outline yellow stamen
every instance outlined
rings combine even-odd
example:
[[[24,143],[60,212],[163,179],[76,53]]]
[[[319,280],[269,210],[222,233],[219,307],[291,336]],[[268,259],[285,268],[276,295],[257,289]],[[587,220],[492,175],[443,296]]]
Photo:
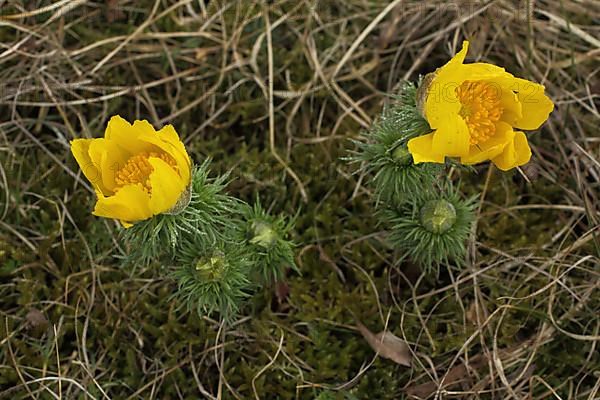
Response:
[[[495,134],[495,124],[500,118],[504,110],[500,101],[499,89],[494,87],[488,83],[480,81],[465,81],[456,90],[457,97],[462,105],[460,113],[469,128],[470,136],[470,143],[473,145],[484,142]]]
[[[160,158],[161,159],[177,170],[177,166],[175,161],[172,157],[165,153],[149,152],[144,152],[129,158],[125,165],[117,170],[115,176],[115,182],[118,187],[133,184],[141,184],[143,188],[146,192],[151,193],[150,176],[153,170],[153,168],[148,159],[152,157]]]

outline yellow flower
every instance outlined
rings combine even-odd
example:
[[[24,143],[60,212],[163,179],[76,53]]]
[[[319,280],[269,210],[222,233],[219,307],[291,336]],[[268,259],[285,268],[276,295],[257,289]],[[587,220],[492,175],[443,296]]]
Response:
[[[171,210],[188,191],[191,177],[191,162],[184,146],[174,128],[168,125],[157,131],[145,120],[136,120],[133,125],[119,116],[113,116],[109,122],[103,138],[93,139],[76,139],[71,142],[71,151],[87,179],[92,183],[98,198],[93,214],[97,216],[118,219],[128,228],[131,224]]]
[[[473,164],[489,160],[502,170],[507,170],[527,163],[532,155],[525,133],[512,129],[535,130],[546,120],[554,108],[554,104],[544,93],[544,86],[515,77],[500,67],[485,63],[463,64],[468,48],[469,43],[465,40],[461,51],[452,58],[447,64],[436,71],[422,99],[422,112],[434,132],[408,140],[408,148],[413,157],[415,163],[428,162],[443,163],[446,157],[459,157],[462,164]]]

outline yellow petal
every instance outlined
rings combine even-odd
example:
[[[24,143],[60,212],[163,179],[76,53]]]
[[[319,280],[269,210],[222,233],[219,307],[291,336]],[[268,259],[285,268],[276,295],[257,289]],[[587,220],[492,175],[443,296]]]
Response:
[[[484,142],[476,145],[472,145],[468,155],[464,157],[461,157],[461,163],[466,164],[475,164],[492,159],[501,154],[506,146],[514,140],[515,133],[509,124],[502,122],[498,122],[496,125],[496,134]]]
[[[515,119],[513,126],[520,129],[531,130],[537,129],[547,120],[549,115],[554,110],[554,104],[544,93],[544,86],[524,79],[513,77],[512,75],[494,78],[494,82],[499,85],[504,89],[512,91],[516,94],[518,100],[521,105],[522,112],[520,117]]]
[[[454,157],[467,155],[469,153],[470,143],[470,136],[468,127],[464,120],[459,115],[447,115],[443,116],[437,129],[433,134],[432,143],[432,148],[435,154],[439,154]]]
[[[517,156],[517,162],[518,166],[524,165],[530,160],[532,153],[526,136],[523,132],[517,131],[515,134],[514,143]]]
[[[118,219],[125,222],[132,222],[144,220],[149,218],[153,215],[149,205],[150,201],[150,195],[142,189],[141,185],[128,185],[121,188],[112,196],[107,197],[100,195],[96,204],[93,214],[102,217]]]
[[[84,175],[93,186],[96,191],[99,191],[103,189],[101,176],[100,165],[93,162],[89,154],[89,148],[93,141],[98,139],[76,139],[71,142],[71,151]]]
[[[507,171],[515,167],[516,167],[516,153],[514,147],[514,141],[507,144],[501,154],[492,159],[492,161],[500,170]]]
[[[150,157],[148,162],[153,166],[153,171],[150,176],[150,182],[152,190],[150,201],[150,208],[154,214],[159,214],[169,210],[174,206],[188,185],[171,166],[160,158]]]
[[[457,82],[456,78],[452,76],[440,76],[438,72],[428,89],[424,107],[424,115],[429,124],[432,129],[436,129],[442,126],[446,118],[450,115],[458,115],[461,108],[461,104],[457,96],[456,91],[461,82]]]
[[[455,79],[460,75],[460,71],[464,66],[463,64],[467,54],[469,46],[469,41],[463,41],[462,48],[456,55],[443,66],[435,71],[433,80],[431,83],[431,89],[440,90],[440,94],[443,95],[447,88],[446,85],[449,83],[453,83],[457,87],[461,84]]]
[[[432,147],[433,133],[428,134],[410,139],[407,144],[408,149],[412,156],[415,164],[425,162],[444,163],[445,159],[444,155],[438,154],[433,152]]]
[[[132,126],[136,130],[142,133],[147,134],[156,134],[156,131],[152,125],[146,120],[135,120]]]
[[[515,132],[515,136],[512,141],[508,143],[501,154],[491,160],[500,170],[506,171],[521,165],[523,165],[528,162],[531,156],[531,151],[526,137],[523,132]]]
[[[473,63],[465,64],[460,68],[464,71],[464,75],[467,75],[467,80],[483,80],[492,79],[499,76],[513,76],[509,73],[503,68],[493,64],[480,62]]]
[[[446,123],[447,119],[458,115],[461,108],[461,104],[456,94],[456,90],[458,87],[452,82],[442,85],[436,84],[430,87],[424,107],[425,117],[432,129],[437,129],[441,127]]]
[[[464,41],[461,50],[446,64],[435,72],[433,78],[427,91],[427,96],[424,107],[425,116],[431,127],[435,129],[439,127],[439,116],[443,114],[457,114],[460,109],[460,104],[456,95],[456,89],[461,84],[463,79],[460,71],[463,66],[464,60],[468,51],[469,41]]]
[[[143,134],[139,136],[139,140],[146,143],[154,146],[169,155],[175,160],[178,167],[180,176],[187,184],[190,180],[191,162],[183,144],[178,139],[178,137],[173,128],[169,124],[156,134]],[[173,140],[173,134],[177,138],[177,142]],[[166,135],[162,136],[164,132]]]
[[[177,157],[173,156],[177,160],[179,168],[180,173],[185,182],[190,182],[190,173],[192,165],[190,158],[187,152],[183,143],[180,139],[176,131],[172,125],[165,125],[162,129],[158,131],[158,135],[165,141],[171,144],[177,152]]]
[[[462,44],[462,47],[460,51],[443,67],[441,68],[452,67],[463,64],[465,59],[468,52],[469,45],[469,41],[465,40],[464,40]]]
[[[117,187],[115,180],[116,173],[127,163],[128,153],[114,142],[109,140],[100,138],[93,141],[89,148],[89,153],[94,164],[99,166],[100,170],[103,192],[105,195],[109,195],[113,194]]]
[[[545,87],[539,84],[527,81],[528,80],[519,79],[517,96],[522,106],[522,117],[515,122],[514,126],[520,129],[529,130],[533,130],[537,129],[548,119],[549,115],[554,109],[554,104],[544,93]]]
[[[137,138],[141,135],[146,132],[144,128],[148,127],[140,125],[133,126],[127,121],[118,115],[112,117],[108,123],[105,133],[105,139],[112,141],[129,153],[131,156],[143,152],[151,151],[152,147]]]
[[[500,97],[500,102],[504,110],[501,117],[501,121],[503,121],[513,126],[516,122],[522,118],[522,106],[517,96],[513,91],[506,88],[499,87]],[[492,86],[496,83],[491,82]]]

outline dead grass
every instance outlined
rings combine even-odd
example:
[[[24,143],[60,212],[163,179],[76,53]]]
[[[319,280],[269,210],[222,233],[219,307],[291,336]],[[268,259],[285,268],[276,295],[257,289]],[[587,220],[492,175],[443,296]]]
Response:
[[[599,98],[600,6],[597,1],[465,1],[439,2],[351,0],[209,1],[180,0],[26,1],[0,0],[0,348],[0,398],[182,399],[187,398],[346,398],[597,399],[600,395],[599,324],[600,174]],[[259,192],[267,205],[292,213],[301,208],[296,234],[302,276],[290,275],[286,284],[257,294],[234,327],[177,311],[169,296],[174,288],[157,267],[133,272],[121,269],[115,257],[127,250],[116,239],[117,225],[89,216],[93,197],[67,149],[71,138],[100,136],[109,117],[115,114],[176,126],[197,162],[212,155],[217,172],[235,168],[231,192],[247,199]],[[373,222],[368,176],[353,177],[351,168],[339,160],[360,130],[368,127],[403,79],[415,79],[443,64],[465,37],[473,43],[470,58],[505,66],[511,73],[543,83],[557,107],[542,131],[531,134],[535,161],[513,175],[502,174],[483,164],[478,175],[462,176],[465,192],[482,192],[477,229],[467,269],[445,271],[437,280],[422,275],[412,265],[392,266],[394,254]],[[356,327],[356,317],[375,332],[388,328],[411,345],[414,365],[410,369],[376,357]]]

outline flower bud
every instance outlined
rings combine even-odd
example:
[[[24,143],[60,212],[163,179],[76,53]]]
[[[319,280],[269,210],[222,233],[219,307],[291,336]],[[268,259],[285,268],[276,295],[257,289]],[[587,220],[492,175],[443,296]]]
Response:
[[[203,278],[210,281],[217,280],[223,275],[226,265],[226,261],[223,255],[224,254],[216,253],[209,257],[204,257],[199,260],[196,264],[195,269],[201,274]]]
[[[395,161],[400,165],[404,167],[411,165],[412,161],[412,156],[409,152],[406,146],[402,145],[400,146],[399,146],[392,152],[392,156]]]
[[[265,222],[261,221],[256,221],[252,223],[252,237],[250,240],[251,243],[259,245],[265,249],[269,249],[275,242],[277,238],[277,234],[274,230],[271,225]]]
[[[430,232],[436,234],[443,234],[452,228],[456,222],[457,216],[455,208],[451,203],[442,199],[437,200],[431,200],[425,203],[421,209],[420,214],[420,220],[423,227]]]

